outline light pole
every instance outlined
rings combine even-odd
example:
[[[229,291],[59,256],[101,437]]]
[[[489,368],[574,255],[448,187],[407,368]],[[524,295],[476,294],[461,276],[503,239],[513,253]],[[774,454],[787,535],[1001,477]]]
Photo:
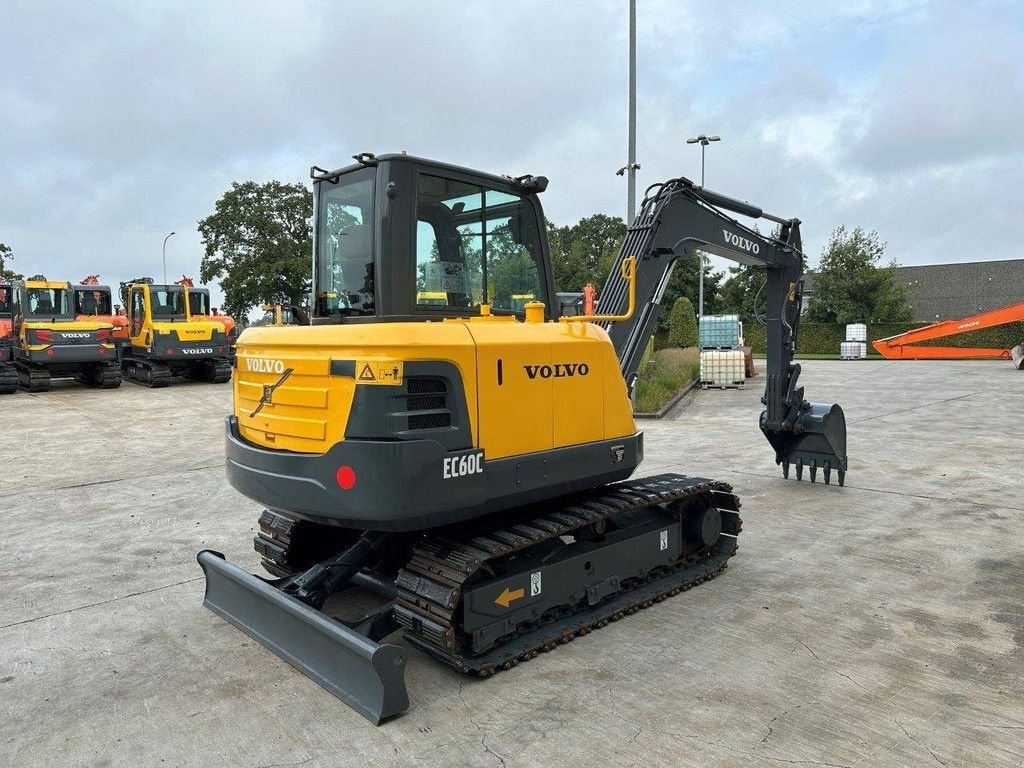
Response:
[[[705,163],[705,149],[710,142],[716,142],[721,140],[719,136],[715,135],[710,137],[703,134],[698,135],[700,136],[685,139],[687,144],[694,144],[699,143],[701,146],[701,187],[703,188],[705,183],[704,179]],[[703,317],[705,256],[703,252],[700,253],[699,274],[699,298],[698,317]]]
[[[636,161],[636,0],[630,0],[629,7],[629,73],[628,102],[628,156],[626,169],[627,173],[627,227],[631,224],[635,214],[636,170],[640,168]]]
[[[166,263],[166,244],[168,239],[172,236],[176,234],[173,230],[164,239],[162,248],[163,258],[163,281],[165,285],[167,284]]]

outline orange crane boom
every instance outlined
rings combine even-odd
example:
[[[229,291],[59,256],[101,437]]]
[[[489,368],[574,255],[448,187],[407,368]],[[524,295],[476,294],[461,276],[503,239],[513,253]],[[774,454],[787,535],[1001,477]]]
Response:
[[[1009,359],[1013,357],[1011,350],[991,348],[927,346],[910,346],[918,343],[1024,320],[1024,302],[958,320],[942,321],[886,338],[873,341],[872,345],[886,359],[943,359],[994,358]]]

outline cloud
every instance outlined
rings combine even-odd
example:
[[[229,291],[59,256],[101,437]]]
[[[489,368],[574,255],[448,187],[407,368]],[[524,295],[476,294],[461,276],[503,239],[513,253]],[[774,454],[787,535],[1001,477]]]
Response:
[[[358,150],[411,152],[494,172],[541,172],[552,180],[543,198],[549,217],[562,224],[596,212],[623,214],[626,183],[613,172],[626,161],[626,11],[620,2],[410,2],[386,3],[190,3],[4,4],[0,24],[7,33],[4,77],[0,78],[0,238],[15,248],[18,269],[74,278],[98,270],[108,282],[160,271],[160,245],[169,230],[168,272],[197,274],[202,248],[195,226],[234,180],[303,181],[310,165],[339,166]],[[1015,4],[914,2],[684,4],[667,0],[638,2],[638,143],[641,187],[674,175],[700,176],[699,154],[685,136],[711,131],[724,137],[707,151],[707,185],[805,222],[805,246],[814,259],[834,227],[843,224],[877,228],[901,263],[1021,256],[1012,215],[1022,194],[1022,11]]]

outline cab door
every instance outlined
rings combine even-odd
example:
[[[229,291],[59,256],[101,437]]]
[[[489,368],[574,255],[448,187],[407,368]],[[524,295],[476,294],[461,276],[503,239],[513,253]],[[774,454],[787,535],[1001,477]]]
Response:
[[[131,290],[128,312],[129,312],[129,333],[132,344],[136,346],[147,346],[142,338],[146,317],[146,286],[134,286]]]

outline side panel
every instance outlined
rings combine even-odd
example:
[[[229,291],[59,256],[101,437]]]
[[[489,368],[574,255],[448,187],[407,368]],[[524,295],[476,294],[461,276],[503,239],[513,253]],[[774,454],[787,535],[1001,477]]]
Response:
[[[595,441],[614,436],[606,433],[605,424],[606,403],[603,382],[607,375],[621,380],[617,363],[610,368],[605,367],[605,349],[610,347],[602,332],[594,325],[582,323],[561,323],[548,325],[552,343],[552,358],[557,367],[553,377],[554,402],[554,447],[562,447]]]
[[[483,448],[488,460],[548,450],[554,447],[554,385],[551,341],[542,324],[527,328],[521,323],[496,321],[472,322],[466,325],[475,341],[478,367],[479,447]]]

